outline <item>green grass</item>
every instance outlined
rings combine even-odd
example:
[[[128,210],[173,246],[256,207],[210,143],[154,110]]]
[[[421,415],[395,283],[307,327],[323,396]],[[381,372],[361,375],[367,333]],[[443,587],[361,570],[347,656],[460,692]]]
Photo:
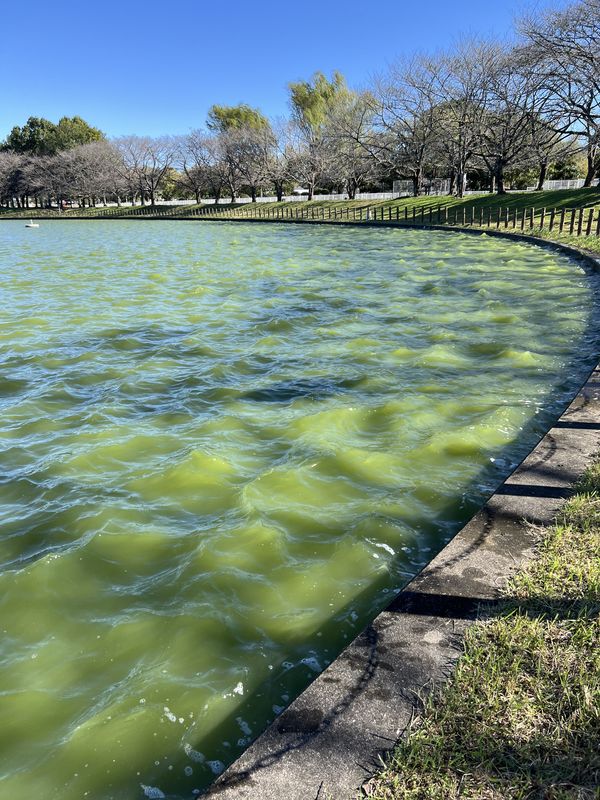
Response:
[[[509,583],[504,602],[490,620],[476,622],[466,634],[464,649],[449,684],[430,695],[423,714],[411,727],[408,736],[390,757],[386,767],[365,786],[362,793],[373,800],[568,800],[589,800],[600,796],[600,464],[590,467],[575,493],[541,543],[538,556]]]
[[[503,195],[489,194],[471,195],[461,198],[442,196],[421,196],[417,198],[410,197],[391,200],[319,201],[296,201],[279,203],[227,204],[217,206],[223,213],[233,207],[249,213],[258,209],[305,209],[376,208],[398,207],[403,213],[405,207],[409,209],[442,205],[448,207],[461,206],[488,209],[508,208],[512,210],[518,210],[529,207],[562,209],[600,206],[600,187],[588,189],[544,191],[540,192],[520,192]],[[175,216],[184,215],[199,207],[195,204],[184,206],[156,205],[153,210]],[[19,210],[1,208],[0,215],[15,216],[47,215],[49,210],[41,209]],[[102,214],[104,210],[101,206],[90,209],[68,209],[61,214],[69,216]],[[108,211],[112,214],[126,216],[132,213],[131,207],[123,207],[119,209],[112,207]],[[204,211],[214,205],[202,205]],[[151,206],[145,206],[147,214]],[[132,210],[140,210],[139,205]]]
[[[512,210],[532,207],[561,209],[600,206],[600,186],[589,189],[544,191],[540,192],[518,192],[501,195],[487,193],[478,195],[469,195],[463,198],[444,196],[427,196],[399,198],[395,200],[315,201],[297,201],[278,203],[254,204],[254,207],[273,208],[328,208],[365,207],[377,208],[398,207],[403,211],[405,207],[409,209],[441,205],[449,207],[460,206],[489,209],[508,208]],[[248,209],[247,205],[242,207]]]

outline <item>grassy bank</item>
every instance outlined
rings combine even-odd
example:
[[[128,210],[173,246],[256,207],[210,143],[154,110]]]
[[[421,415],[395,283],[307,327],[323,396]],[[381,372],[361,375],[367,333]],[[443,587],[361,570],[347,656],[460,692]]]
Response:
[[[589,469],[571,500],[566,504],[555,526],[545,533],[536,559],[510,582],[504,602],[491,619],[473,624],[466,637],[465,648],[449,683],[429,697],[423,715],[412,725],[408,737],[394,752],[384,770],[367,784],[363,793],[373,800],[577,800],[600,798],[600,481],[600,463]]]
[[[405,208],[409,210],[438,205],[449,207],[484,209],[508,208],[512,210],[521,210],[532,206],[558,209],[600,207],[600,187],[589,189],[544,191],[540,192],[517,192],[504,195],[489,194],[469,195],[463,198],[443,196],[432,196],[408,197],[391,200],[298,201],[278,203],[236,204],[225,204],[217,206],[210,204],[200,206],[193,204],[182,206],[159,205],[155,206],[110,208],[99,207],[82,209],[72,208],[59,213],[56,209],[50,212],[45,209],[19,210],[0,208],[0,216],[9,217],[24,217],[49,215],[62,217],[77,216],[95,217],[100,216],[115,216],[148,215],[154,213],[165,214],[169,216],[185,216],[198,210],[204,211],[215,208],[219,209],[222,213],[232,208],[251,213],[257,209],[314,209],[371,208],[376,209],[399,208],[403,213]]]

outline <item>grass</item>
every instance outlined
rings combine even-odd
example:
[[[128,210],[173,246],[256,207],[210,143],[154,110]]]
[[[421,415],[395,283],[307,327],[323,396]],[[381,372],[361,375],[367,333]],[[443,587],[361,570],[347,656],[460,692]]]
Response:
[[[501,195],[487,193],[478,195],[469,195],[463,198],[444,196],[427,196],[399,198],[394,200],[314,201],[294,201],[278,203],[237,204],[232,206],[242,211],[249,212],[258,209],[331,209],[369,207],[375,209],[397,207],[403,212],[405,207],[409,209],[441,205],[448,207],[461,206],[488,209],[507,208],[514,210],[532,207],[561,209],[565,208],[600,207],[600,186],[588,189],[543,191],[539,192],[518,192]],[[200,207],[195,204],[183,206],[156,205],[153,210],[173,216],[184,215]],[[21,210],[0,208],[0,216],[24,216],[58,214],[56,210],[50,212],[44,209]],[[89,216],[102,215],[105,209],[98,207],[82,209],[73,208],[64,211],[60,216]],[[141,206],[106,209],[112,215],[127,216],[134,212],[139,212]],[[224,212],[232,207],[230,203],[215,207]],[[200,206],[204,210],[214,207],[213,204]],[[146,214],[153,208],[145,205]]]
[[[598,462],[588,470],[554,526],[545,533],[536,558],[511,581],[504,600],[492,618],[472,625],[465,638],[464,651],[448,684],[429,696],[422,716],[412,725],[407,737],[392,754],[382,772],[366,784],[362,793],[373,800],[591,800],[600,796],[600,468]]]

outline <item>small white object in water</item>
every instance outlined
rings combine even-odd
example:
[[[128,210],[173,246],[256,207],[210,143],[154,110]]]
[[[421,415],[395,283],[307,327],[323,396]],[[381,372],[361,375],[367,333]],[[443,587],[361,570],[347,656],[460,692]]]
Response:
[[[207,762],[213,774],[218,775],[224,771],[225,767],[222,761],[216,760],[211,761]]]
[[[244,695],[244,689],[243,684],[242,682],[238,682],[238,683],[234,689],[233,688],[233,693],[240,695]]]

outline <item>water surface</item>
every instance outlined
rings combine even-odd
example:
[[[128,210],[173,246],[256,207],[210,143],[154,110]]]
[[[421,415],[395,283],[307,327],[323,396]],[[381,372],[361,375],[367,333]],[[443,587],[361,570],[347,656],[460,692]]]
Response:
[[[589,277],[566,257],[519,242],[439,232],[211,223],[45,222],[35,231],[13,221],[0,225],[0,594],[2,641],[0,660],[0,795],[12,800],[194,796],[235,757],[446,542],[535,443],[584,377],[596,345],[586,335],[593,310]]]

